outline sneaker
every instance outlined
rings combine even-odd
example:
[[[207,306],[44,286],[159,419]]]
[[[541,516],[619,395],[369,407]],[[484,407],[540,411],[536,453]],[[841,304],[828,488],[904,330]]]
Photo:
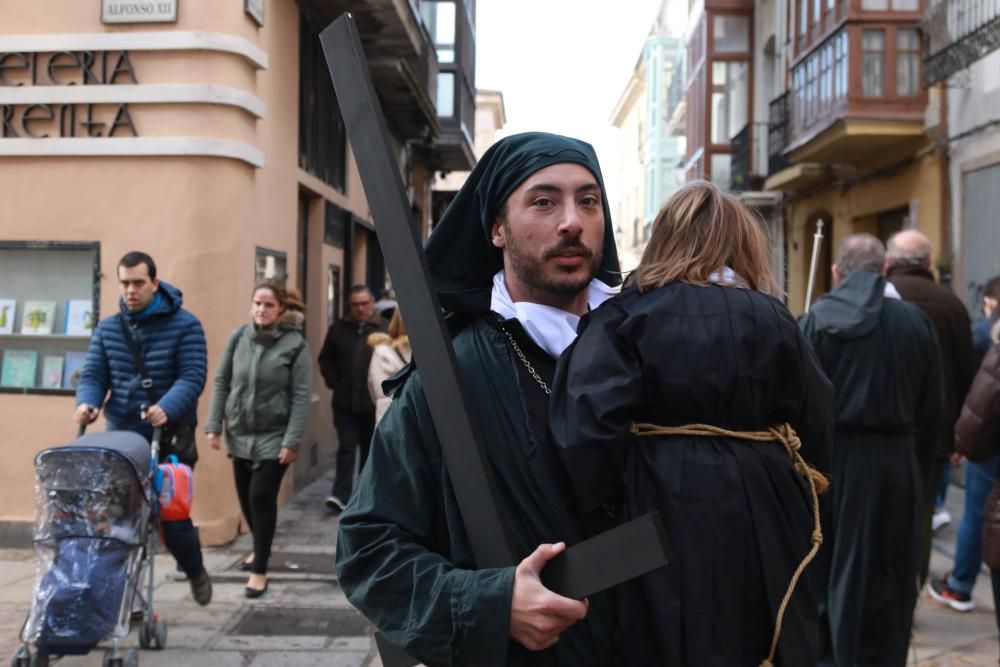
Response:
[[[952,518],[947,509],[942,508],[935,511],[932,517],[932,528],[935,532],[941,528],[951,523]]]
[[[332,495],[326,498],[325,503],[326,507],[338,515],[346,508],[346,503],[334,495]]]
[[[207,571],[203,568],[200,574],[190,579],[191,592],[194,599],[200,606],[205,606],[210,603],[212,596],[212,583]]]
[[[949,606],[956,611],[965,612],[972,611],[975,607],[975,603],[973,602],[969,593],[962,593],[954,590],[949,587],[945,579],[932,579],[928,586],[928,591],[932,598],[939,602]]]

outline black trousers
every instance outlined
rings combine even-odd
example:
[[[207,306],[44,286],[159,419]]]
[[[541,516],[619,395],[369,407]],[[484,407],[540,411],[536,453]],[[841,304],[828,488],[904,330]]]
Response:
[[[336,472],[331,494],[346,503],[350,497],[353,489],[356,452],[360,448],[360,461],[358,469],[362,469],[367,459],[375,424],[374,413],[357,413],[334,409],[334,425],[337,431],[339,444],[336,459]]]
[[[277,523],[277,498],[282,478],[288,466],[272,459],[255,462],[249,460],[234,458],[233,463],[237,492],[241,508],[252,533],[254,548],[254,560],[250,572],[257,574],[266,574]]]

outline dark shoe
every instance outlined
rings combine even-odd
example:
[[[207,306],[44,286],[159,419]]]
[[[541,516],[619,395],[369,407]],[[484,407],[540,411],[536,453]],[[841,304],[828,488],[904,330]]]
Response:
[[[947,605],[956,611],[965,612],[972,611],[975,607],[975,603],[973,602],[969,593],[962,593],[954,590],[949,587],[946,579],[932,579],[928,586],[928,591],[932,598],[939,602]]]
[[[326,507],[338,515],[346,508],[346,503],[332,494],[331,496],[327,497],[325,501]]]
[[[250,586],[245,587],[244,594],[246,598],[253,599],[261,597],[268,589],[269,581],[265,581],[265,585],[263,589],[257,589],[249,587]]]
[[[242,571],[249,572],[252,568],[253,561],[243,560],[240,565],[238,570]]]
[[[190,584],[193,598],[199,605],[204,606],[210,603],[212,596],[212,583],[207,571],[203,568],[202,572],[197,576],[190,578]]]

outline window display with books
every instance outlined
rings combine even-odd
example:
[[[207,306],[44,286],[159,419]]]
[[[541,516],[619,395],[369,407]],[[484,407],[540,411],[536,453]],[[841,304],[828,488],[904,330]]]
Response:
[[[72,394],[78,383],[90,337],[98,320],[99,286],[99,244],[91,242],[0,241],[0,393]]]

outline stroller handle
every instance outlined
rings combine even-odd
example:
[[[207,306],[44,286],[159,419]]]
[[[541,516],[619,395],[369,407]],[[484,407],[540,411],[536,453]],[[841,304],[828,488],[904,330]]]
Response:
[[[151,442],[151,461],[154,466],[158,462],[163,429],[162,427],[154,427]],[[77,431],[77,438],[81,437],[86,433],[87,425],[83,424],[79,424]]]

